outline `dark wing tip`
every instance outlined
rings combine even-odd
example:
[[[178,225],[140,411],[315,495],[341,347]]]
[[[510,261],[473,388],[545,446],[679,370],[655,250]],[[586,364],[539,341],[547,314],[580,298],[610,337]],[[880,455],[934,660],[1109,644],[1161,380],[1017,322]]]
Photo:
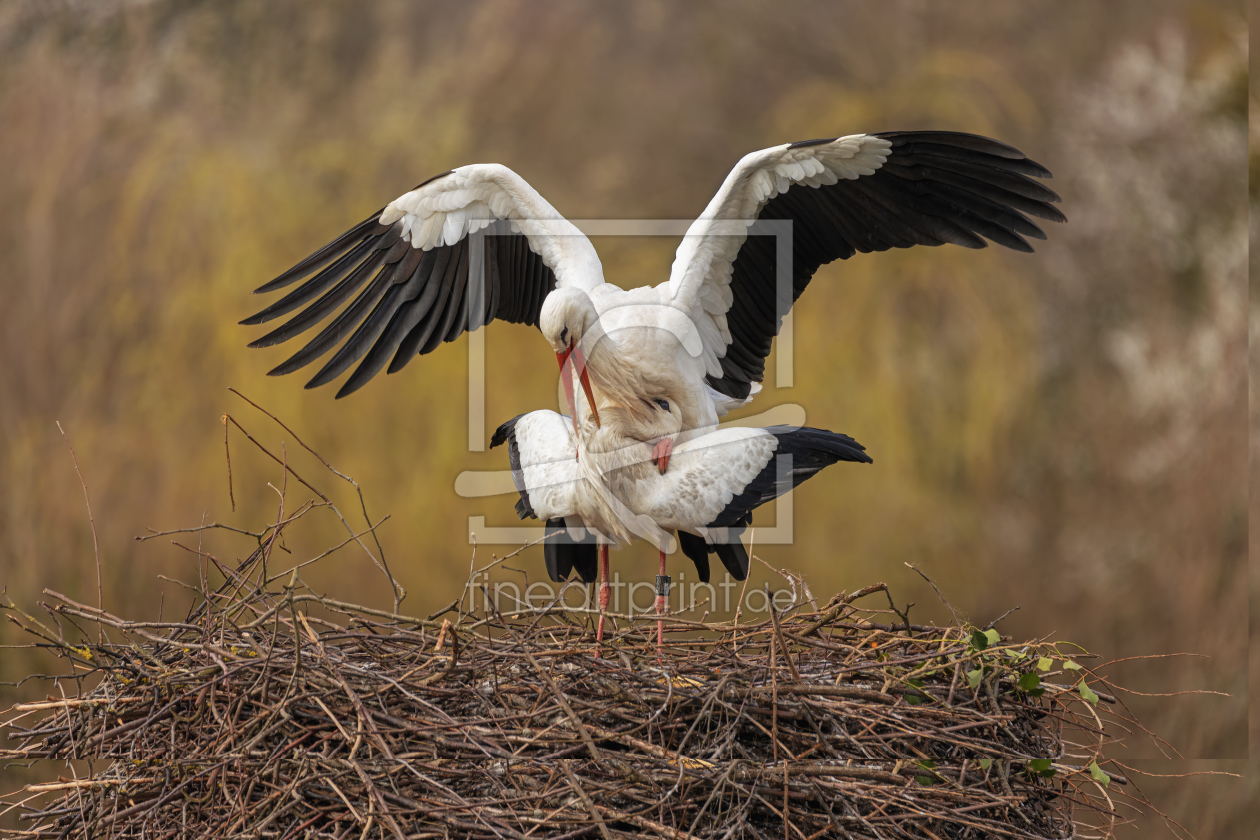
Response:
[[[239,325],[252,326],[260,325],[273,320],[281,315],[285,314],[293,308],[291,307],[281,307],[282,302],[278,302],[238,322]],[[256,346],[270,346],[271,343],[280,343],[278,341]],[[251,348],[256,344],[250,344]],[[281,340],[287,340],[287,338]]]
[[[284,274],[252,290],[251,294],[255,295],[268,293],[289,284],[288,283]]]
[[[870,135],[891,141],[894,146],[918,141],[938,143],[986,153],[1014,160],[1025,160],[1026,156],[1022,151],[1008,144],[982,135],[966,132],[927,130],[923,131],[903,131],[876,132]]]
[[[839,439],[847,445],[862,451],[865,451],[866,447],[847,434],[841,433],[834,433]]]
[[[355,377],[351,377],[342,386],[335,395],[335,399],[341,399],[354,393],[367,384],[371,377],[365,377],[356,382]],[[304,387],[309,389],[325,383],[318,381],[318,376]]]
[[[844,447],[846,456],[845,460],[855,463],[862,463],[869,464],[873,463],[873,459],[860,444],[853,442],[852,446]]]
[[[852,456],[853,461],[859,463],[873,463],[873,459],[866,452],[866,447],[848,435],[841,433],[834,433],[839,440],[839,442],[843,448],[847,449]]]
[[[1015,147],[997,140],[980,135],[962,132],[936,131],[894,131],[875,133],[871,135],[892,141],[894,148],[907,143],[922,142],[951,146],[992,155],[1021,163],[1018,170],[1021,174],[1044,179],[1054,178],[1051,171],[1043,165],[1027,157],[1025,153]],[[1058,202],[1062,200],[1053,191],[1043,187],[1045,201]],[[1066,217],[1058,220],[1046,215],[1054,221],[1066,221]]]
[[[1042,200],[1047,202],[1058,203],[1062,201],[1061,197],[1055,192],[1047,187],[1042,186],[1041,189],[1045,194]]]
[[[286,375],[300,369],[314,359],[303,357],[303,350],[299,352],[284,362],[267,372],[266,376],[279,376]],[[250,347],[256,346],[251,343]]]
[[[1048,198],[1043,201],[1037,206],[1035,212],[1032,207],[1028,208],[1026,212],[1034,215],[1043,220],[1059,223],[1066,223],[1068,220],[1065,214],[1053,206],[1050,202],[1058,202],[1062,200],[1056,194],[1052,198]]]
[[[1049,169],[1037,162],[1025,156],[1024,160],[1025,166],[1025,172],[1039,178],[1048,179],[1052,179],[1053,175]]]

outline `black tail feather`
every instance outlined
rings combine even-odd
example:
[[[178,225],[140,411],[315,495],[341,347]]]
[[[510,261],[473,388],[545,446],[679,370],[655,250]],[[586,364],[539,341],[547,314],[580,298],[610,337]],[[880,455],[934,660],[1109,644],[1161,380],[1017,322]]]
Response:
[[[544,539],[544,558],[549,577],[554,583],[567,581],[572,571],[576,569],[581,580],[586,583],[594,582],[597,577],[598,547],[591,535],[581,542],[573,540],[568,533],[563,519],[553,519],[546,522],[545,532],[549,535]]]
[[[708,556],[710,549],[703,538],[680,530],[677,534],[681,550],[695,565],[700,581],[706,583],[710,582],[710,570]]]
[[[744,529],[743,524],[728,529],[728,543],[709,544],[704,538],[679,530],[677,534],[682,552],[694,563],[701,582],[708,583],[710,579],[709,555],[715,553],[726,569],[735,580],[742,581],[747,578],[750,562],[749,557],[742,543],[741,536]]]
[[[733,534],[734,541],[727,544],[717,544],[712,547],[727,570],[736,581],[744,581],[747,577],[750,565],[750,559],[738,535]]]

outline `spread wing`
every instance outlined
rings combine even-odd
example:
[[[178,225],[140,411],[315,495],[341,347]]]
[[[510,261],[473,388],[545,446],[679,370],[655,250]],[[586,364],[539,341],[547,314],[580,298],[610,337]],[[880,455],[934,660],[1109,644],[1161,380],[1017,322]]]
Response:
[[[536,326],[544,297],[557,286],[573,285],[589,289],[603,282],[600,263],[591,242],[514,172],[498,164],[479,164],[457,168],[422,183],[256,291],[268,293],[307,278],[296,289],[241,323],[254,326],[302,310],[285,323],[252,343],[250,347],[265,347],[291,340],[337,312],[336,316],[298,352],[268,373],[275,376],[294,372],[341,345],[305,387],[327,384],[358,361],[358,366],[338,392],[337,398],[353,393],[389,363],[388,373],[399,371],[410,360],[496,319]]]
[[[1059,222],[1067,220],[1052,204],[1060,197],[1034,179],[1050,177],[1050,172],[1011,146],[981,136],[950,132],[891,132],[798,142],[752,153],[741,160],[679,246],[669,282],[671,304],[689,313],[704,341],[709,384],[725,395],[743,400],[764,376],[764,361],[785,315],[821,265],[871,251],[950,243],[972,248],[986,248],[986,239],[1019,251],[1033,251],[1026,238],[1045,239],[1045,233],[1028,216]],[[791,250],[775,248],[780,234],[790,231]]]

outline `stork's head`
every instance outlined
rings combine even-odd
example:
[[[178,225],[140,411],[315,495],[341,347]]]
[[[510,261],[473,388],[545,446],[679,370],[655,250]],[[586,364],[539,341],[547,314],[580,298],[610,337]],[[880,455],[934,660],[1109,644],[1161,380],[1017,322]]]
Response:
[[[598,322],[598,313],[588,295],[582,290],[571,287],[557,288],[545,299],[540,315],[539,328],[556,353],[576,432],[579,424],[572,382],[566,367],[570,363],[577,372],[597,427],[599,423],[599,415],[587,370],[587,358],[582,346],[584,337],[594,337]]]
[[[573,286],[554,289],[546,298],[540,313],[539,327],[544,337],[558,354],[570,350],[582,342],[583,338],[593,330],[598,320],[598,312],[586,292]]]

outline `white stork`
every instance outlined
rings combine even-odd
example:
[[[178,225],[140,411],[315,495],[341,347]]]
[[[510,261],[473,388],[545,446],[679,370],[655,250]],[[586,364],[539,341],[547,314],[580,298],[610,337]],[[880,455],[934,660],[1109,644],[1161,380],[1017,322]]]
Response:
[[[350,303],[298,352],[269,373],[290,374],[342,344],[306,386],[325,385],[358,362],[336,395],[341,398],[360,388],[388,362],[390,374],[415,357],[495,319],[538,325],[558,355],[583,349],[595,388],[625,406],[640,405],[641,397],[666,399],[680,409],[686,431],[711,427],[730,409],[742,405],[759,390],[765,359],[784,316],[821,265],[862,252],[947,243],[982,249],[987,239],[1012,249],[1032,251],[1025,237],[1046,238],[1030,216],[1062,223],[1055,193],[1035,180],[1051,173],[1007,144],[975,135],[950,132],[888,132],[791,143],[748,154],[737,164],[679,246],[668,282],[627,290],[604,282],[600,260],[589,240],[514,172],[498,164],[473,164],[430,178],[255,292],[270,292],[319,273],[242,324],[261,324],[305,306],[299,314],[249,346],[264,347],[290,340]],[[754,222],[791,222],[791,251],[776,252],[776,237],[747,231]],[[469,233],[486,232],[484,247],[469,247]]]
[[[357,364],[336,395],[341,398],[361,387],[389,362],[389,371],[495,319],[538,325],[561,363],[572,358],[589,408],[612,405],[647,418],[660,402],[669,405],[684,436],[661,436],[651,457],[663,469],[675,440],[713,428],[724,413],[747,402],[759,389],[771,343],[789,309],[821,265],[859,252],[948,243],[981,249],[987,239],[1015,250],[1032,251],[1025,237],[1046,238],[1029,216],[1062,222],[1056,194],[1035,180],[1051,174],[1011,146],[976,135],[948,132],[890,132],[797,142],[752,153],[740,161],[682,241],[667,283],[625,290],[603,281],[602,267],[590,241],[513,171],[493,163],[460,167],[424,182],[256,291],[268,293],[313,275],[290,293],[242,323],[261,324],[301,308],[302,312],[250,345],[259,348],[288,341],[344,307],[312,340],[269,374],[290,374],[341,345],[306,386],[319,387]],[[751,225],[763,221],[790,222],[790,253]],[[573,404],[574,383],[562,376]],[[575,403],[571,414],[577,430],[580,416]],[[475,244],[470,234],[491,233]]]
[[[520,496],[516,508],[520,518],[539,518],[560,535],[549,537],[544,551],[549,575],[555,582],[567,579],[574,568],[586,583],[595,579],[597,541],[600,584],[598,605],[602,614],[609,607],[608,544],[626,544],[637,535],[649,539],[661,548],[656,590],[657,613],[663,612],[669,584],[665,566],[667,532],[675,531],[684,554],[694,562],[701,581],[709,581],[709,554],[715,553],[736,580],[746,579],[750,561],[740,539],[754,509],[790,490],[825,467],[840,461],[871,463],[862,446],[848,436],[824,430],[778,426],[766,428],[723,428],[685,438],[672,450],[668,471],[656,466],[651,432],[638,431],[642,439],[622,434],[635,422],[621,408],[603,405],[604,422],[597,427],[591,417],[576,434],[569,419],[552,411],[536,411],[515,417],[498,428],[491,441],[492,448],[507,442],[513,479]],[[601,613],[596,640],[602,640],[605,619]],[[673,421],[664,418],[659,425],[667,429]],[[659,417],[670,418],[669,412],[658,409]],[[587,530],[597,539],[583,540]],[[658,648],[662,630],[658,620]]]

